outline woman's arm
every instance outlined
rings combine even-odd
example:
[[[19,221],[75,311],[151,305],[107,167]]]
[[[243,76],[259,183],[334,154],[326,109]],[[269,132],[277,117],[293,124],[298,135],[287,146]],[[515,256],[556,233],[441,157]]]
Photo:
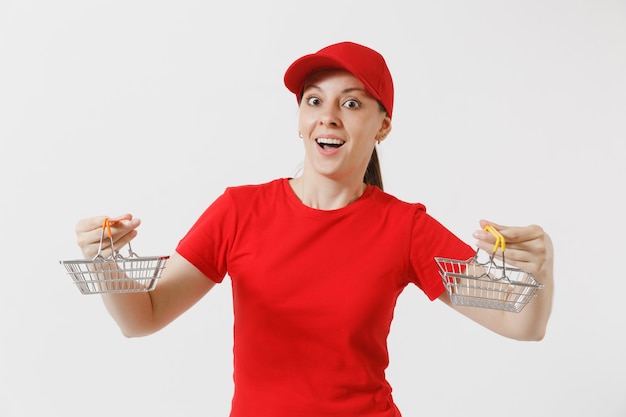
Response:
[[[521,312],[515,313],[481,308],[458,306],[452,304],[447,293],[442,294],[439,299],[483,326],[503,336],[519,340],[540,340],[544,337],[551,312],[554,286],[553,275],[553,249],[552,242],[549,236],[540,226],[534,225],[523,227],[513,227],[497,225],[486,221],[481,221],[481,227],[490,224],[498,230],[504,238],[506,243],[505,255],[507,264],[533,274],[538,282],[542,284],[543,288],[538,290],[535,296],[531,301]],[[492,252],[495,239],[489,232],[481,230],[474,233],[479,248],[488,252]]]
[[[168,260],[157,285],[153,291],[147,292],[102,294],[103,301],[107,309],[120,328],[123,334],[128,337],[144,336],[160,330],[192,306],[206,294],[215,284],[179,254],[174,253]],[[101,227],[104,220],[103,216],[82,219],[76,226],[77,240],[85,258],[92,259],[98,252],[98,246],[100,242]],[[137,235],[136,229],[141,222],[137,219],[133,219],[131,215],[125,215],[115,219],[111,229],[115,249],[119,250]],[[103,256],[109,256],[111,250],[108,239],[103,242]]]

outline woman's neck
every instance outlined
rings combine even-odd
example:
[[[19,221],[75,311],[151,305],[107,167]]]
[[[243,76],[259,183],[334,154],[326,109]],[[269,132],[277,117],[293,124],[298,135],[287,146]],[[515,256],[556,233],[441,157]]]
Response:
[[[303,204],[314,209],[325,210],[333,210],[342,208],[359,199],[368,187],[362,182],[343,183],[325,177],[315,178],[310,178],[303,173],[300,177],[294,178],[289,181],[291,188]]]

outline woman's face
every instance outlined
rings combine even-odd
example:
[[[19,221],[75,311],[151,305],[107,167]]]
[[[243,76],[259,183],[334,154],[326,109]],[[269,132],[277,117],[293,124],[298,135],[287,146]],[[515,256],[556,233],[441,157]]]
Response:
[[[365,88],[361,81],[348,72],[341,70],[326,70],[311,75],[305,83],[299,113],[299,131],[303,138],[305,149],[305,170],[310,169],[319,174],[343,182],[352,180],[361,182],[376,142],[384,139],[391,129],[391,120],[381,109],[378,102]]]

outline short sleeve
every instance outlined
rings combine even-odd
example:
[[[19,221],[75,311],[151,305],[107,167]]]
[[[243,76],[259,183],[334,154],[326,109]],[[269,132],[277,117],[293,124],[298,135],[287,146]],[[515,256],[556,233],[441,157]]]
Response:
[[[444,257],[454,259],[468,259],[474,255],[474,249],[464,242],[439,222],[427,213],[425,207],[418,204],[416,208],[413,220],[411,238],[410,259],[413,275],[412,281],[423,290],[430,300],[438,298],[445,290],[436,262],[434,257]]]
[[[228,257],[229,249],[232,245],[235,228],[235,221],[236,217],[234,204],[228,189],[206,209],[179,243],[176,251],[209,278],[218,283],[224,279],[228,269]]]

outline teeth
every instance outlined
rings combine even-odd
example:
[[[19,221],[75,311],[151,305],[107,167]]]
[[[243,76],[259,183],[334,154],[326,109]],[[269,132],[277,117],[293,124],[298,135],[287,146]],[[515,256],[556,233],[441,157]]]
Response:
[[[317,141],[318,144],[338,145],[341,145],[345,142],[343,141],[338,139],[330,138],[318,138]]]

